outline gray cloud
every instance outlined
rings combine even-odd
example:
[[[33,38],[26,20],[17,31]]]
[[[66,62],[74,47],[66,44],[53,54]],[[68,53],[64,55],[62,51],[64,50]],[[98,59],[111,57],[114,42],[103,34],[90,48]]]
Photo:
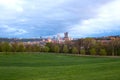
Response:
[[[2,0],[0,0],[0,26],[2,27],[2,25],[8,25],[11,30],[13,31],[9,32],[10,29],[9,28],[6,32],[5,28],[2,28],[2,32],[6,34],[5,36],[11,37],[16,36],[12,34],[15,34],[19,37],[34,37],[45,36],[54,35],[60,33],[67,32],[65,31],[70,31],[71,34],[74,38],[74,34],[72,34],[72,33],[81,31],[82,30],[78,30],[81,28],[81,23],[85,21],[85,20],[94,19],[98,13],[98,9],[104,5],[112,1],[110,0],[11,0],[11,2],[9,4],[5,2],[6,0],[2,2]],[[80,33],[76,33],[76,35],[80,35]],[[88,29],[90,29],[86,27],[86,31]],[[7,35],[8,32],[11,35]],[[75,25],[79,25],[80,26],[75,26]],[[1,34],[0,34],[1,37],[3,35]],[[71,32],[71,30],[73,31],[75,32]],[[82,31],[83,33],[84,31],[84,30]],[[87,36],[87,35],[88,34],[84,35]],[[73,28],[74,26],[74,30]],[[19,33],[21,34],[18,34]]]

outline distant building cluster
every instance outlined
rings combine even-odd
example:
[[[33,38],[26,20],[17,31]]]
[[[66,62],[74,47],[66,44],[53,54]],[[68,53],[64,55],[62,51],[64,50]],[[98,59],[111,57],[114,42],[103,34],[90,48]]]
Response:
[[[69,37],[68,32],[65,32],[64,35],[64,37],[61,37],[59,34],[51,38],[52,37],[44,38],[40,37],[40,39],[38,40],[28,41],[30,40],[26,41],[21,41],[25,44],[32,44],[30,45],[35,44],[45,45],[47,43],[57,43],[61,44],[65,42],[72,41],[73,39]]]
[[[42,41],[45,42],[60,43],[65,43],[63,42],[74,40],[68,36],[68,32],[65,32],[64,35],[64,37],[62,37],[58,34],[57,36],[52,38],[50,37],[46,38],[42,38]]]
[[[120,40],[120,36],[119,35],[117,36],[110,36],[97,38],[93,38],[98,42],[100,42],[104,44],[108,43],[112,40],[118,39],[119,38]]]
[[[66,42],[73,41],[74,43],[74,40],[77,40],[82,38],[77,38],[73,40],[70,36],[69,38],[69,34],[70,33],[66,32],[64,33],[64,37],[60,37],[62,36],[60,35],[59,34],[51,38],[52,37],[45,38],[39,37],[41,38],[28,38],[30,39],[26,38],[21,39],[17,38],[0,38],[0,42],[8,42],[12,43],[17,42],[21,42],[25,44],[31,44],[29,45],[39,44],[44,46],[46,43],[57,43],[61,44]],[[119,34],[118,36],[112,36],[102,37],[94,38],[96,37],[92,38],[98,42],[102,42],[103,44],[106,43],[111,42],[109,41],[113,40],[117,38],[120,38]]]
[[[9,38],[11,39],[7,38],[0,38],[0,42],[5,42],[3,41],[12,43],[17,42],[21,42],[25,44],[25,45],[28,44],[32,45],[36,44],[45,45],[47,43],[62,43],[73,40],[74,39],[70,38],[68,32],[65,32],[64,35],[64,37],[61,37],[59,34],[51,38],[52,37],[45,38],[39,37],[41,38],[31,38],[27,39],[29,38],[24,39],[23,37],[23,39],[15,38]]]

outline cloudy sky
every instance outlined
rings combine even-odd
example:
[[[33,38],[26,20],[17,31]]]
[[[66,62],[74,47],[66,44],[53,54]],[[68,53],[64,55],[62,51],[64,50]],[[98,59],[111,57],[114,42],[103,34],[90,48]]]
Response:
[[[120,35],[120,0],[0,0],[0,37],[18,37],[22,38],[34,37],[47,36],[51,36],[59,34],[63,34],[65,32],[69,32],[69,35],[72,37],[90,37],[99,36],[116,35]]]

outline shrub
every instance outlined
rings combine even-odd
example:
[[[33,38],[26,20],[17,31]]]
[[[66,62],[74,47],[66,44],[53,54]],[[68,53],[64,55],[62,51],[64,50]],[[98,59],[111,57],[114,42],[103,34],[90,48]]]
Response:
[[[93,47],[91,50],[90,48],[90,54],[92,55],[96,55],[96,51]]]
[[[120,56],[120,49],[118,49],[117,52],[117,56]]]
[[[105,49],[100,49],[100,55],[104,56],[108,54],[107,53]]]
[[[2,45],[1,49],[3,53],[4,52],[11,52],[11,47],[9,43],[7,42],[3,42]]]
[[[75,47],[72,48],[72,53],[75,54],[79,53],[78,52],[78,49]]]
[[[24,52],[25,50],[24,44],[19,44],[18,47],[18,52]]]
[[[50,48],[46,46],[44,48],[44,52],[49,52]]]
[[[14,42],[16,43],[12,43],[11,45],[12,47],[12,52],[17,52],[19,48],[18,43]]]
[[[60,46],[56,45],[54,47],[54,52],[59,53],[59,47]]]
[[[64,45],[63,49],[63,53],[68,53],[69,51],[67,45]]]
[[[80,54],[85,55],[85,50],[83,48],[81,51],[80,49]]]

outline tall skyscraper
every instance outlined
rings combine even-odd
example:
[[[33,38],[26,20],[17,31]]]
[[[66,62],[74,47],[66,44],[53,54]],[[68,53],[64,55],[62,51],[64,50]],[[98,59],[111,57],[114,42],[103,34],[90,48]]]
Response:
[[[68,36],[68,32],[65,32],[64,34],[64,38],[70,38]]]
[[[69,39],[68,32],[65,32],[64,35],[64,39],[65,41],[69,41]]]

